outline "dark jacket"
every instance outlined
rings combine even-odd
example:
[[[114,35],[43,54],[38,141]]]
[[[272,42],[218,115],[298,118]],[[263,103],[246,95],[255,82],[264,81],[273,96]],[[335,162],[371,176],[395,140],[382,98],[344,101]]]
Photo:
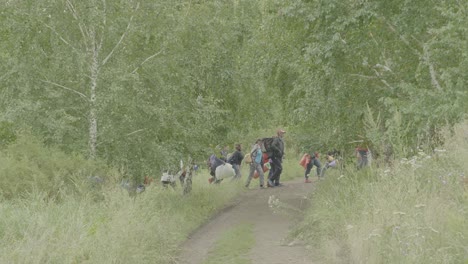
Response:
[[[217,167],[224,164],[225,162],[217,157],[214,154],[210,156],[208,160],[208,165],[210,170],[210,174],[211,176],[215,176],[215,171]]]
[[[240,165],[244,157],[243,153],[241,151],[237,150],[236,150],[228,160],[227,162],[233,165],[235,164]]]
[[[273,151],[272,152],[273,157],[275,157],[282,158],[284,154],[284,142],[282,138],[280,137],[275,137],[273,140],[272,146],[271,147]]]

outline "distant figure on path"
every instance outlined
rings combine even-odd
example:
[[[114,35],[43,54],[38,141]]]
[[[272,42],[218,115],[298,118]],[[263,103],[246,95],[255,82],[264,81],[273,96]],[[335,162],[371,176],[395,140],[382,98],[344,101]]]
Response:
[[[284,145],[283,136],[287,132],[281,129],[277,129],[277,135],[273,140],[272,147],[271,164],[271,176],[268,180],[268,183],[269,187],[283,186],[280,182],[280,178],[282,171],[282,162],[284,155]]]
[[[241,178],[240,166],[244,157],[243,153],[241,151],[241,144],[235,144],[235,151],[229,158],[227,162],[231,164],[234,169],[235,173],[233,180],[236,180]]]
[[[261,139],[257,139],[256,143],[253,147],[250,153],[252,161],[250,164],[250,170],[245,187],[249,187],[251,180],[254,175],[255,171],[258,173],[260,182],[260,188],[264,188],[264,182],[263,161],[263,155],[260,144],[262,143]]]

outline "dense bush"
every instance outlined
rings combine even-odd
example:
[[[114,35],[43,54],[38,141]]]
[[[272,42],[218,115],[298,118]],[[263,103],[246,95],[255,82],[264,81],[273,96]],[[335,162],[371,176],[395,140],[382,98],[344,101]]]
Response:
[[[81,193],[86,192],[86,188],[93,184],[93,180],[98,177],[104,181],[115,182],[117,174],[105,165],[96,161],[89,160],[79,155],[71,155],[52,147],[46,147],[35,137],[28,134],[20,134],[15,142],[10,144],[4,149],[0,151],[0,194],[6,199],[24,196],[33,193],[45,193],[47,198],[55,199],[60,197],[65,193]]]

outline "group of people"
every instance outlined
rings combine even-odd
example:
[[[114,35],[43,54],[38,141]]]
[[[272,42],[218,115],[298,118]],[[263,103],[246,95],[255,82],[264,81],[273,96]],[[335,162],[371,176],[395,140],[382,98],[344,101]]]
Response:
[[[224,175],[219,175],[221,172],[225,173],[226,171],[229,172],[228,170],[220,170],[220,166],[228,166],[229,170],[231,167],[233,171],[233,179],[240,179],[241,175],[240,167],[242,162],[244,158],[244,154],[242,152],[242,148],[241,144],[235,144],[235,150],[232,154],[228,154],[227,147],[224,147],[221,151],[219,157],[214,154],[210,156],[207,162],[208,167],[210,172],[211,178],[209,178],[209,183],[218,183],[222,181],[225,177]],[[218,176],[217,174],[218,170]]]
[[[283,138],[286,132],[280,128],[272,138],[261,138],[257,139],[250,152],[244,155],[240,144],[235,144],[235,150],[232,154],[228,154],[227,145],[221,150],[219,159],[215,154],[211,155],[208,161],[208,165],[211,177],[209,183],[218,183],[225,177],[219,177],[216,173],[216,169],[222,165],[232,166],[233,172],[233,180],[237,180],[241,178],[240,166],[244,160],[250,167],[249,174],[245,183],[245,187],[249,187],[253,178],[259,178],[259,182],[260,188],[275,187],[282,186],[280,180],[283,169],[282,165],[284,156],[284,143]],[[337,161],[335,157],[339,152],[335,150],[326,152],[325,163],[323,167],[320,161],[318,152],[311,148],[302,158],[299,164],[304,167],[305,171],[304,173],[305,183],[311,183],[311,171],[315,165],[317,179],[323,179],[327,170],[331,168],[337,167]],[[357,168],[360,169],[368,165],[369,161],[369,150],[366,148],[359,147],[355,149],[358,160]],[[265,174],[269,169],[267,177]]]
[[[257,139],[255,144],[250,152],[251,161],[250,162],[250,168],[249,175],[246,182],[245,187],[249,187],[251,181],[256,172],[259,178],[260,188],[273,187],[277,187],[282,186],[280,179],[283,170],[282,163],[284,155],[284,144],[283,137],[286,132],[280,128],[277,132],[276,136],[273,137],[269,149],[265,149],[264,143],[262,139]],[[269,163],[270,167],[268,176],[265,186],[265,178],[264,174],[268,169],[265,163]]]
[[[302,159],[300,160],[299,164],[305,168],[305,173],[304,175],[305,179],[305,183],[311,183],[310,177],[310,173],[313,167],[316,166],[316,175],[318,179],[322,179],[325,175],[327,169],[336,167],[337,165],[336,158],[335,160],[336,151],[331,151],[327,152],[326,157],[326,161],[325,166],[322,167],[321,163],[319,159],[319,153],[312,150],[307,153],[303,155]]]
[[[323,179],[324,176],[327,169],[337,167],[337,161],[335,156],[340,154],[337,150],[327,152],[325,159],[326,161],[325,166],[322,167],[321,163],[319,159],[319,153],[311,149],[309,152],[305,153],[299,163],[299,164],[305,168],[305,173],[304,175],[305,179],[305,183],[309,183],[312,181],[309,179],[311,170],[315,165],[316,169],[316,175],[319,179]],[[355,155],[357,159],[357,163],[356,165],[358,170],[363,168],[369,165],[372,156],[370,151],[367,147],[357,146],[355,150]]]
[[[211,178],[209,179],[209,183],[219,183],[223,178],[216,175],[216,171],[220,166],[228,164],[231,166],[234,171],[233,180],[237,180],[241,178],[241,174],[240,167],[246,156],[250,159],[246,162],[250,167],[249,174],[245,186],[249,187],[251,181],[255,174],[258,174],[260,188],[273,187],[282,186],[280,179],[282,171],[282,162],[284,155],[284,144],[283,137],[286,131],[279,129],[274,137],[272,137],[266,150],[263,139],[257,139],[254,145],[248,154],[244,155],[240,144],[235,144],[235,150],[232,154],[228,154],[226,146],[220,152],[220,157],[218,157],[214,154],[210,156],[207,163],[210,171]],[[267,179],[265,179],[265,175],[266,167],[269,167],[270,169]],[[271,166],[265,166],[267,162]]]

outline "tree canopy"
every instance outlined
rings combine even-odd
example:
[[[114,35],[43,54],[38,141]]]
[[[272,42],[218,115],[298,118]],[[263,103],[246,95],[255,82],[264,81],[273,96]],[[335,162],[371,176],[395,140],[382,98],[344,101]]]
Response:
[[[373,145],[380,154],[392,155],[406,147],[415,148],[424,143],[437,143],[439,128],[458,122],[468,110],[467,77],[468,59],[467,30],[468,2],[454,0],[425,2],[404,0],[382,1],[293,0],[172,1],[109,1],[103,0],[17,1],[1,0],[0,27],[0,132],[0,143],[13,140],[12,130],[30,129],[47,143],[69,152],[77,152],[102,159],[139,177],[171,166],[188,155],[202,161],[218,144],[251,143],[254,138],[279,127],[287,127],[292,133],[291,139],[298,145],[316,144],[325,148],[348,148],[351,141],[361,139]]]

